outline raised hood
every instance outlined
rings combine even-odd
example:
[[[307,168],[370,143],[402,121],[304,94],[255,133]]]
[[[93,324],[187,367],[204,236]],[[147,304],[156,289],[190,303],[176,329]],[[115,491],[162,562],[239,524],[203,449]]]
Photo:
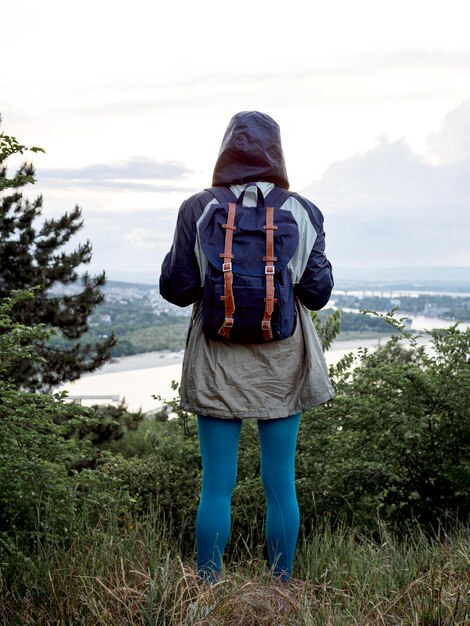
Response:
[[[289,185],[285,165],[281,142],[279,125],[269,116],[257,111],[245,111],[236,114],[231,120],[225,133],[214,170],[212,185],[217,186],[227,186],[231,184],[241,184],[249,182],[266,181],[288,189]]]

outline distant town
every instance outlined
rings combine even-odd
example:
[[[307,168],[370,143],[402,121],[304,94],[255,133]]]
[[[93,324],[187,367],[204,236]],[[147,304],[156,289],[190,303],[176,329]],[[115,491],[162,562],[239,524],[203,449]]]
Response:
[[[159,292],[158,285],[136,283],[120,281],[108,280],[102,289],[108,303],[118,303],[124,305],[137,302],[145,303],[151,306],[153,310],[157,315],[163,313],[173,315],[186,317],[190,315],[191,307],[182,308],[172,304],[163,299]],[[80,290],[80,285],[65,285],[59,284],[51,289],[51,295],[58,294],[63,294],[72,295]],[[111,321],[106,318],[110,316],[104,313],[99,316],[105,321]]]
[[[436,327],[437,320],[440,327],[458,322],[468,323],[470,319],[470,291],[465,292],[465,282],[456,283],[409,282],[391,281],[385,285],[377,281],[363,281],[342,279],[333,291],[329,305],[318,313],[321,321],[335,308],[341,309],[341,329],[340,339],[351,340],[378,337],[392,334],[394,328],[378,317],[361,314],[361,310],[387,312],[397,308],[397,313],[411,329],[411,320],[417,316],[425,316],[427,323],[426,328]],[[114,333],[119,340],[112,350],[112,357],[133,355],[154,351],[179,351],[184,349],[191,307],[180,308],[165,301],[159,293],[158,285],[108,280],[102,289],[105,296],[104,302],[97,306],[88,319],[89,329],[82,340],[91,342]],[[80,290],[80,284],[70,285],[60,285],[51,290],[51,295],[65,293],[72,295]],[[51,339],[52,345],[64,345],[68,341],[59,334]]]

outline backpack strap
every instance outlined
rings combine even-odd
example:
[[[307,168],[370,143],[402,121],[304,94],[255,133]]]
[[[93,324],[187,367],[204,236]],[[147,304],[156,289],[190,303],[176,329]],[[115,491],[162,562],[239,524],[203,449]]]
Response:
[[[224,187],[220,186],[218,187],[210,187],[205,189],[205,191],[209,192],[219,203],[228,202],[228,203],[237,201],[235,194],[231,191],[229,187]]]
[[[279,207],[290,197],[295,193],[290,191],[289,191],[284,188],[275,186],[265,197],[265,203],[271,205]]]
[[[225,303],[225,317],[224,322],[218,332],[221,335],[228,338],[230,334],[230,330],[234,325],[233,314],[235,310],[235,306],[232,286],[233,282],[232,265],[231,259],[235,258],[232,253],[233,235],[233,231],[236,230],[235,223],[236,204],[230,201],[229,206],[227,223],[222,226],[225,230],[225,248],[223,253],[220,253],[220,257],[223,258],[222,270],[224,275],[224,294],[220,297]]]
[[[289,191],[281,187],[275,186],[266,196],[264,200],[265,204],[274,205],[278,206],[283,204],[290,196],[294,195],[294,192]],[[220,203],[227,202],[238,202],[238,199],[229,187],[221,186],[214,187],[209,187],[204,190],[208,192]]]
[[[265,268],[266,282],[266,287],[265,310],[263,319],[261,323],[264,341],[270,341],[273,337],[271,326],[271,318],[274,308],[274,303],[278,301],[274,296],[274,279],[275,269],[274,262],[278,259],[274,254],[274,232],[278,227],[274,225],[274,207],[269,205],[266,209],[266,224],[263,226],[266,231],[266,254],[263,258],[266,264]]]
[[[263,319],[261,323],[264,341],[270,341],[273,337],[271,326],[271,318],[274,308],[274,303],[278,302],[274,296],[275,292],[274,283],[275,268],[274,263],[277,259],[274,255],[274,232],[278,227],[274,225],[274,205],[281,206],[293,193],[281,187],[276,186],[266,195],[265,202],[270,204],[266,208],[266,224],[264,227],[266,230],[266,256],[262,258],[265,262],[266,287],[265,310]]]

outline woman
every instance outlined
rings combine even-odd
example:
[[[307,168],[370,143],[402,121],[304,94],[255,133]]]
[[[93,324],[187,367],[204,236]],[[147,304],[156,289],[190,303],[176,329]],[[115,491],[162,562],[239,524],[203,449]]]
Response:
[[[283,340],[260,343],[238,343],[208,338],[202,331],[202,301],[204,277],[204,264],[198,230],[201,218],[210,205],[217,201],[209,190],[204,190],[187,199],[180,208],[172,248],[163,261],[159,290],[165,299],[179,306],[194,305],[188,335],[181,382],[181,408],[197,415],[203,471],[201,496],[196,521],[196,538],[198,569],[201,580],[215,582],[221,569],[223,555],[230,531],[230,508],[232,492],[236,481],[238,443],[243,419],[257,419],[261,452],[261,476],[267,499],[266,536],[272,576],[284,582],[290,578],[299,528],[299,510],[295,488],[295,453],[301,411],[331,400],[333,393],[322,351],[307,309],[319,310],[328,302],[333,285],[332,268],[326,256],[322,213],[310,201],[297,194],[287,194],[281,209],[290,212],[298,231],[298,245],[288,267],[295,294],[296,319],[293,334]],[[289,189],[278,125],[270,116],[256,111],[240,112],[232,118],[226,131],[215,167],[212,184],[216,188],[228,188],[244,207],[257,208],[272,191]]]

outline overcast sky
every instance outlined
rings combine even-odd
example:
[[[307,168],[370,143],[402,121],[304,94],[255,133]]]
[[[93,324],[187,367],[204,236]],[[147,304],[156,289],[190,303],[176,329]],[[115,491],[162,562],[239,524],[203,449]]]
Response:
[[[177,210],[183,199],[211,182],[212,170],[226,125],[235,111],[257,109],[272,115],[280,124],[291,188],[304,193],[324,212],[328,255],[334,266],[470,266],[468,239],[470,187],[470,46],[468,32],[470,5],[465,0],[393,2],[332,0],[323,4],[306,1],[183,2],[84,0],[78,4],[54,0],[0,0],[2,67],[0,71],[0,109],[3,119],[2,130],[26,143],[44,146],[46,155],[34,155],[38,181],[28,194],[43,193],[45,216],[59,215],[77,204],[82,207],[85,224],[74,244],[89,237],[93,245],[92,270],[106,269],[110,279],[131,271],[158,275],[163,256],[170,247]]]

